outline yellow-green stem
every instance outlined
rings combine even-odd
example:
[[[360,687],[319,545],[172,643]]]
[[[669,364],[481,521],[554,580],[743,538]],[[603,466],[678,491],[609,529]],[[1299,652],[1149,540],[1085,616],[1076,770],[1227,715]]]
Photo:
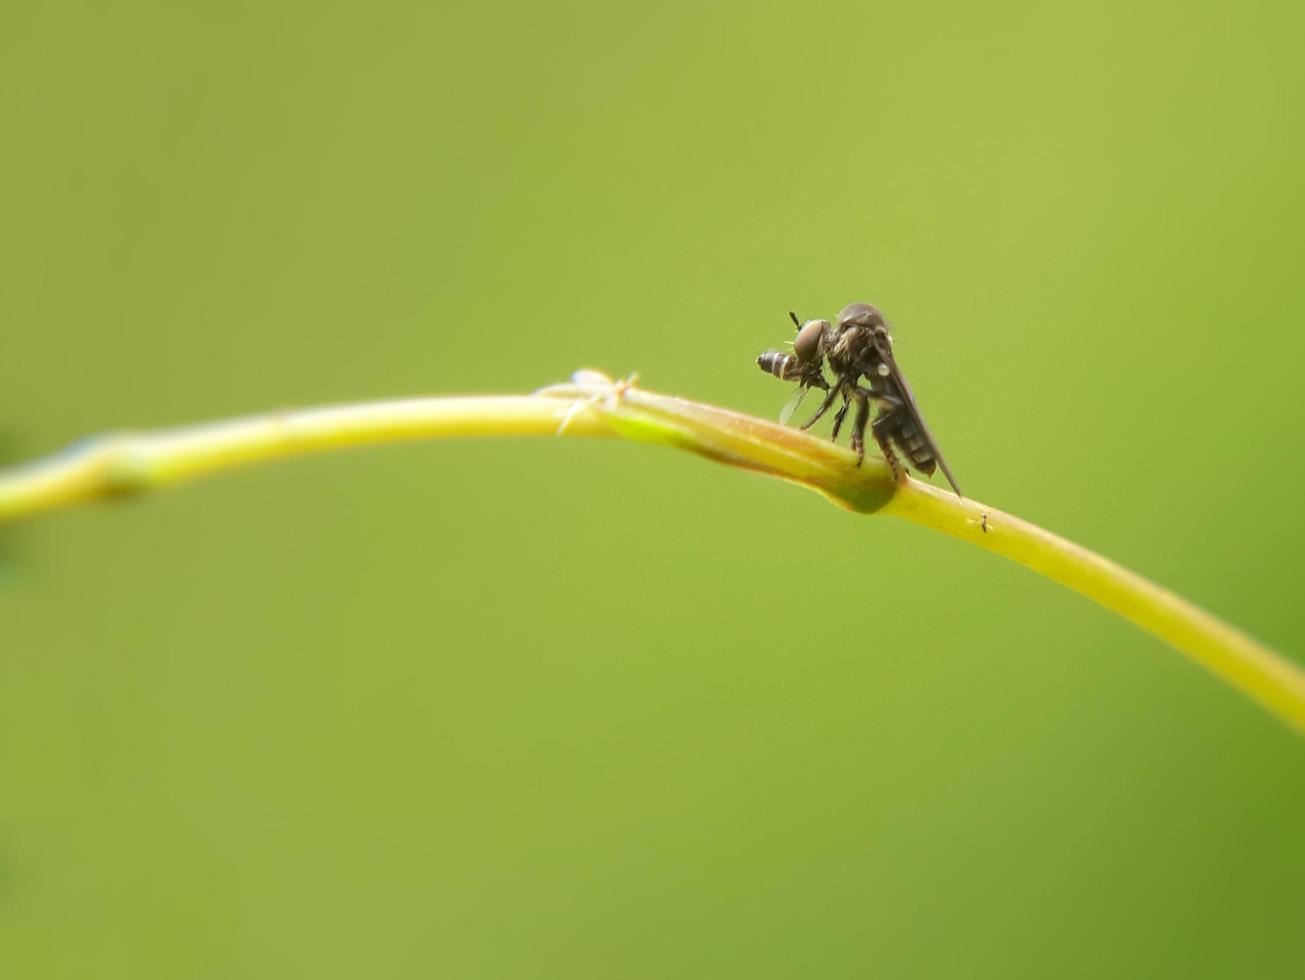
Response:
[[[128,433],[99,437],[45,460],[0,473],[0,522],[11,521],[104,497],[144,491],[252,463],[351,446],[427,438],[557,435],[622,438],[673,445],[722,462],[809,486],[844,507],[862,513],[881,511],[936,529],[1001,554],[1088,597],[1169,643],[1305,734],[1305,672],[1290,661],[1185,600],[1105,558],[1013,516],[914,480],[896,484],[884,461],[868,457],[860,468],[849,452],[808,434],[725,409],[650,392],[591,372],[579,372],[573,382],[526,396],[420,398],[296,410],[151,433]]]

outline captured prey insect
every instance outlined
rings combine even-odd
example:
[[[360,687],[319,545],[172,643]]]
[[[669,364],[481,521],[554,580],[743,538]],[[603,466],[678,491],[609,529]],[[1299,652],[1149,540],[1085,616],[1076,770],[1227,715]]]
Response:
[[[810,388],[817,387],[829,392],[830,386],[823,376],[823,347],[824,339],[830,329],[829,320],[815,320],[802,324],[791,310],[789,315],[798,331],[791,353],[771,350],[759,355],[757,361],[761,369],[781,379],[800,382],[797,393],[781,412],[780,421],[786,424]]]
[[[855,405],[856,411],[851,430],[851,446],[860,464],[864,457],[864,438],[867,424],[896,478],[902,479],[903,471],[894,446],[904,454],[912,467],[929,476],[939,467],[958,496],[963,495],[920,412],[912,392],[894,358],[892,337],[881,311],[867,303],[854,303],[841,310],[835,325],[826,320],[799,321],[794,313],[789,314],[798,330],[792,352],[769,350],[757,357],[759,368],[778,378],[799,383],[798,395],[780,418],[784,422],[806,391],[813,387],[822,389],[826,395],[814,416],[801,427],[807,430],[841,397],[843,403],[834,416],[833,436],[836,440],[849,410]],[[825,364],[835,376],[832,385],[824,375]],[[879,409],[874,421],[870,422],[871,402]]]

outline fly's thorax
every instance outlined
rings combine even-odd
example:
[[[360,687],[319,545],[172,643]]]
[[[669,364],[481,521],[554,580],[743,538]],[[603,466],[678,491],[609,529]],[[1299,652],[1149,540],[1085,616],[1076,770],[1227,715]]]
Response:
[[[877,326],[886,326],[886,321],[879,309],[871,304],[862,302],[850,304],[843,309],[838,316],[837,323],[840,330],[853,327],[873,328]]]
[[[837,320],[839,336],[848,338],[848,343],[861,348],[876,347],[885,353],[891,353],[892,345],[892,336],[886,320],[879,309],[868,303],[854,303],[846,307],[841,311]]]
[[[869,333],[865,328],[857,326],[847,326],[840,329],[830,347],[828,355],[831,365],[836,372],[843,373],[854,371],[869,347]]]
[[[868,342],[882,357],[891,357],[892,351],[893,338],[886,325],[879,325],[869,331]]]

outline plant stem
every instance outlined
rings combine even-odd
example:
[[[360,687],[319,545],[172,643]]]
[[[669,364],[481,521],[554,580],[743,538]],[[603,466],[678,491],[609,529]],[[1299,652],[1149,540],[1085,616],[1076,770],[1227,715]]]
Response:
[[[911,479],[897,485],[884,461],[868,457],[860,468],[848,451],[803,432],[717,407],[657,394],[590,372],[579,372],[571,384],[550,387],[533,395],[423,398],[312,408],[156,432],[115,434],[88,440],[54,456],[0,474],[0,522],[11,521],[93,500],[145,491],[248,464],[351,446],[430,438],[557,435],[622,438],[665,444],[807,486],[846,508],[863,513],[881,511],[939,530],[1004,556],[1083,594],[1168,643],[1305,734],[1305,673],[1292,662],[1183,599],[1103,557],[1015,517]]]
[[[1170,644],[1301,732],[1305,735],[1305,671],[1239,630],[1166,589],[1100,555],[1016,517],[916,481],[902,486],[883,511],[962,539],[1006,557],[1089,598]]]

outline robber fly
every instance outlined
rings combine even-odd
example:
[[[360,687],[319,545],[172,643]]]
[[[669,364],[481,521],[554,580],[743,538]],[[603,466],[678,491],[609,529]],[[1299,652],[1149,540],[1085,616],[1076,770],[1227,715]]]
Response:
[[[800,428],[809,429],[841,396],[842,404],[834,416],[833,436],[836,440],[849,410],[855,405],[856,411],[851,430],[851,446],[862,465],[867,424],[896,478],[902,479],[903,471],[894,446],[901,450],[913,468],[929,476],[939,467],[958,496],[962,494],[919,410],[913,394],[894,358],[891,335],[881,312],[869,303],[854,303],[842,309],[835,326],[825,319],[802,322],[789,312],[798,332],[791,352],[769,350],[756,359],[761,369],[782,380],[798,382],[798,396],[780,419],[784,421],[805,392],[813,387],[822,389],[826,394],[816,413]],[[824,377],[826,363],[836,378],[832,384]],[[871,402],[879,409],[874,421],[870,422]]]

